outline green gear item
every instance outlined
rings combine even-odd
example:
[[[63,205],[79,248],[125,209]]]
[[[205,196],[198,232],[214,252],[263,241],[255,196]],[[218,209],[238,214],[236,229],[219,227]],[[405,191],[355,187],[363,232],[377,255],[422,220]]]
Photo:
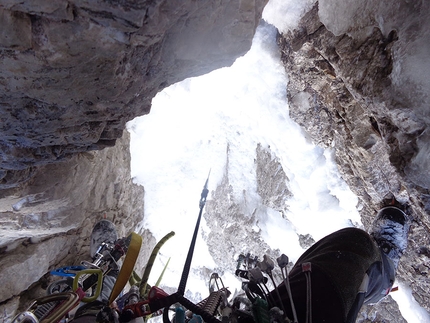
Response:
[[[252,305],[252,311],[254,318],[254,320],[258,323],[270,323],[270,320],[267,301],[266,301],[261,298],[257,297],[254,301]]]
[[[141,298],[146,299],[148,294],[149,290],[147,287],[148,279],[153,265],[156,257],[160,249],[164,244],[165,242],[175,235],[175,231],[172,231],[166,235],[158,242],[154,248],[148,261],[143,274],[142,277],[139,288]],[[164,269],[162,273],[163,275],[164,271]]]

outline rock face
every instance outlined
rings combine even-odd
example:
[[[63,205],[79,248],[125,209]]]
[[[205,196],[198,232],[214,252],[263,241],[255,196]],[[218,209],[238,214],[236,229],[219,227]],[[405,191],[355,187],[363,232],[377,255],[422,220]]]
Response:
[[[415,298],[421,306],[430,311],[428,271],[430,264],[428,249],[430,234],[428,183],[429,174],[428,107],[430,84],[423,76],[430,67],[429,55],[421,55],[429,50],[428,3],[413,4],[402,2],[394,4],[383,1],[347,1],[325,0],[318,3],[303,18],[297,29],[279,36],[278,42],[282,51],[282,59],[289,77],[288,94],[291,116],[306,129],[317,144],[335,147],[337,162],[343,177],[359,198],[362,218],[365,228],[370,228],[376,212],[383,202],[394,201],[403,205],[412,222],[408,248],[400,264],[398,279],[411,287]],[[377,322],[393,309],[388,308],[384,315],[363,314],[362,321]],[[385,302],[377,305],[383,307],[390,303]]]
[[[74,264],[88,255],[88,236],[94,223],[104,216],[115,223],[121,236],[133,231],[143,216],[143,188],[133,184],[130,175],[129,137],[124,131],[126,121],[149,112],[152,98],[163,88],[189,77],[201,75],[221,67],[231,65],[235,59],[248,51],[266,0],[224,1],[207,2],[158,0],[154,1],[39,1],[35,2],[7,0],[0,3],[0,204],[1,208],[0,249],[0,321],[10,321],[16,309],[23,310],[46,286],[45,274],[53,268],[67,264]],[[148,231],[138,232],[144,236],[147,248],[142,251],[138,266],[149,254],[156,241]],[[17,273],[30,273],[21,276],[17,283]]]
[[[269,245],[263,239],[258,228],[258,221],[265,222],[261,215],[271,212],[284,214],[287,208],[285,201],[291,194],[288,185],[288,179],[280,163],[270,150],[257,145],[255,159],[257,190],[262,199],[261,204],[252,214],[246,214],[244,207],[235,200],[233,190],[229,180],[228,166],[227,162],[223,179],[215,191],[211,193],[211,197],[207,202],[204,215],[209,231],[205,239],[214,260],[223,272],[235,273],[235,264],[232,260],[236,259],[238,255],[250,253],[261,258],[265,253],[274,259],[280,256],[279,250],[271,250]]]
[[[0,290],[0,320],[8,323],[16,308],[22,310],[31,299],[43,292],[40,287],[47,283],[44,276],[52,269],[67,264],[78,265],[80,260],[89,259],[89,235],[95,222],[103,218],[107,218],[115,223],[120,237],[135,230],[136,224],[143,218],[143,204],[144,192],[143,187],[133,184],[130,175],[129,135],[126,131],[115,147],[99,151],[79,154],[64,162],[40,167],[37,173],[22,191],[0,199],[1,206],[0,251],[1,255],[0,264],[1,279]]]
[[[236,58],[248,50],[266,0],[222,1],[208,3],[197,1],[116,1],[112,2],[92,1],[22,1],[6,0],[0,6],[0,113],[1,117],[0,140],[1,159],[0,164],[0,189],[17,187],[34,175],[36,167],[71,157],[77,153],[112,146],[121,135],[127,121],[149,112],[153,96],[165,87],[186,78],[203,74],[215,69],[232,64]]]

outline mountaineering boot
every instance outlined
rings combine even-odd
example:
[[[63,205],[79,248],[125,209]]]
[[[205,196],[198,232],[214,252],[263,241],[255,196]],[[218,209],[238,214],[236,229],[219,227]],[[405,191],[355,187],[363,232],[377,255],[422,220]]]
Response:
[[[383,252],[393,261],[395,268],[397,268],[400,258],[407,246],[407,239],[409,228],[408,218],[402,210],[393,206],[388,206],[381,209],[378,213],[372,229],[371,234]]]
[[[90,238],[90,254],[93,259],[99,250],[103,243],[107,243],[113,245],[118,238],[116,229],[114,224],[110,221],[103,219],[96,223],[92,231]]]

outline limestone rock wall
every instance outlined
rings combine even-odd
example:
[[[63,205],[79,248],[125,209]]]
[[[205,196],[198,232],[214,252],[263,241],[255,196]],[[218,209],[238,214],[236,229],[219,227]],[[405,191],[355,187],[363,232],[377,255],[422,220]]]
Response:
[[[429,52],[428,2],[413,3],[400,1],[395,3],[384,1],[348,1],[324,0],[317,3],[303,18],[298,28],[279,36],[278,42],[282,51],[282,59],[289,77],[287,88],[291,116],[306,130],[317,144],[335,147],[337,163],[344,178],[359,198],[359,207],[365,227],[369,229],[378,209],[385,203],[394,201],[403,205],[411,220],[409,247],[400,264],[398,279],[411,287],[415,298],[423,307],[430,311],[428,271],[430,267],[429,249],[430,233],[428,182],[429,170],[428,109],[429,82],[423,76],[430,67],[429,55],[421,55]],[[379,322],[380,317],[388,318],[393,309],[384,302],[380,306],[388,306],[384,315],[375,314],[375,309],[367,309],[361,319],[367,322]]]
[[[100,1],[96,0],[25,1],[7,0],[0,3],[0,266],[0,321],[9,322],[17,309],[22,310],[46,288],[49,270],[59,266],[75,264],[88,256],[88,236],[94,223],[104,217],[114,222],[121,237],[134,230],[143,217],[143,188],[133,184],[130,175],[129,136],[124,131],[125,123],[135,117],[149,113],[152,99],[160,90],[183,79],[204,74],[218,68],[230,65],[249,49],[266,0],[220,1],[209,2],[189,0]],[[143,266],[156,242],[150,232],[143,231],[145,243],[136,269]]]
[[[1,223],[0,234],[0,270],[1,274],[0,293],[0,321],[8,322],[16,309],[23,310],[31,300],[42,294],[44,295],[49,271],[60,266],[79,265],[81,260],[89,260],[89,236],[94,223],[103,218],[107,218],[115,223],[120,236],[124,236],[136,230],[136,225],[143,217],[144,188],[133,183],[130,174],[129,134],[125,132],[122,139],[113,147],[100,151],[81,153],[64,162],[40,167],[34,177],[20,190],[10,191],[0,198],[0,219]]]
[[[215,69],[232,64],[236,58],[248,50],[266,0],[222,1],[205,2],[191,0],[183,1],[175,0],[109,1],[51,0],[27,1],[5,0],[0,5],[0,180],[0,189],[17,187],[33,176],[37,167],[69,158],[77,153],[113,146],[122,133],[126,122],[149,112],[152,98],[163,88],[186,78],[203,74]]]

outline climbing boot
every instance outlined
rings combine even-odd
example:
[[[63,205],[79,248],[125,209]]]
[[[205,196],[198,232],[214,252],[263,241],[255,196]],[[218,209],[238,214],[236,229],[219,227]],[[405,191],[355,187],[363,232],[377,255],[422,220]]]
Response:
[[[407,246],[407,239],[409,228],[409,223],[406,214],[399,208],[392,206],[388,206],[381,209],[378,213],[372,229],[371,234],[383,252],[393,261],[395,268],[397,268],[400,259]]]

